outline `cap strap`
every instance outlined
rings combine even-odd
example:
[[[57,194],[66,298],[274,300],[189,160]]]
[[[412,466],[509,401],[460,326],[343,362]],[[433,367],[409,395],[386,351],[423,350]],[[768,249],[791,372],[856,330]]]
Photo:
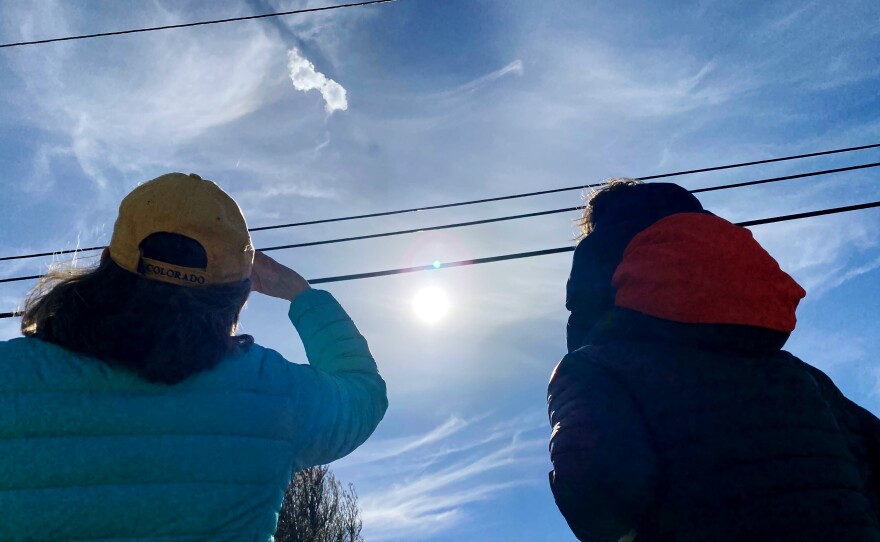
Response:
[[[146,278],[153,280],[190,287],[201,286],[209,284],[207,273],[203,270],[192,268],[177,266],[160,261],[142,257],[140,261],[139,271]]]

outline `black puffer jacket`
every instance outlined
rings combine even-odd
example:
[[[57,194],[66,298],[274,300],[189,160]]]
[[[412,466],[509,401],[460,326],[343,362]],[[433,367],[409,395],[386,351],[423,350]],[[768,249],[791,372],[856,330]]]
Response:
[[[712,326],[714,330],[700,330],[698,325],[671,322],[616,308],[600,323],[603,331],[590,336],[589,345],[565,357],[554,373],[549,389],[551,421],[553,427],[551,484],[558,506],[580,541],[615,541],[635,528],[638,542],[681,541],[877,541],[878,535],[875,466],[880,425],[876,418],[845,398],[824,374],[783,351],[767,352],[779,340],[770,333]],[[754,348],[738,350],[731,345],[744,343]]]
[[[617,305],[600,314],[582,344],[563,359],[551,378],[548,397],[551,426],[552,489],[559,508],[581,541],[615,542],[634,530],[637,542],[744,541],[880,541],[877,498],[880,451],[880,420],[845,398],[826,375],[781,349],[793,325],[798,288],[746,233],[737,241],[712,237],[733,227],[710,215],[670,218],[655,223],[628,244],[609,290]],[[704,226],[680,232],[682,223]],[[662,261],[637,262],[647,254]],[[674,264],[690,261],[689,269]],[[747,325],[750,318],[761,325]]]

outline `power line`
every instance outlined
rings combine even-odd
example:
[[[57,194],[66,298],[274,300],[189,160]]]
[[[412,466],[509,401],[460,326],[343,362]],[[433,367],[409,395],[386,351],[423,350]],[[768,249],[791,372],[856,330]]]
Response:
[[[31,275],[29,276],[16,277],[10,278],[0,279],[0,283],[7,283],[23,281],[28,280],[34,280],[42,278],[45,275]]]
[[[459,267],[534,257],[575,251],[575,247],[568,246],[535,251],[518,253],[444,263],[439,268],[434,264],[364,273],[320,278],[309,280],[309,284],[319,284],[364,279],[440,269]]]
[[[117,31],[39,40],[0,44],[0,48],[7,48],[50,43],[131,34],[209,25],[284,16],[333,10],[393,2],[397,0],[373,0],[367,1],[313,8],[263,14],[180,24]]]
[[[306,242],[268,247],[259,249],[263,252],[306,247],[402,235],[487,224],[583,210],[583,206],[575,206],[543,211],[526,213],[486,219],[395,231]],[[866,164],[777,177],[729,184],[691,190],[690,193],[702,193],[784,181],[876,167],[880,166],[880,162]]]
[[[307,280],[311,284],[319,284],[363,279],[455,267],[459,267],[541,256],[575,251],[575,247],[569,246],[534,251],[509,254],[470,260],[442,263],[439,267],[434,264],[364,273],[326,277]],[[861,210],[880,207],[880,201],[866,203],[779,216],[736,223],[736,225],[744,227],[775,223]],[[2,279],[0,282],[9,282],[41,278],[41,275],[27,277],[21,277],[10,279]],[[14,317],[22,313],[0,313],[0,319]]]
[[[574,251],[576,247],[568,246],[529,252],[510,254],[478,259],[444,263],[438,268],[434,264],[421,266],[366,273],[337,276],[309,280],[309,284],[316,284],[355,280],[452,267],[457,267],[526,258]],[[736,225],[744,227],[769,224],[827,215],[849,212],[871,208],[880,207],[880,201],[867,203],[780,216],[736,223]]]
[[[736,223],[736,225],[743,227],[748,227],[796,220],[815,217],[861,210],[880,207],[880,201],[866,203],[847,206],[793,214]]]
[[[576,206],[557,209],[485,219],[434,226],[364,235],[284,245],[275,246],[258,249],[263,252],[306,247],[377,238],[410,234],[472,226],[555,214],[576,211],[583,208]]]
[[[577,190],[600,186],[604,183],[580,185],[494,197],[406,209],[307,221],[269,226],[251,228],[251,231],[259,231],[345,221],[386,216],[485,203]],[[737,168],[834,154],[852,152],[880,147],[879,143],[873,144],[776,158],[695,169],[638,177],[642,181]]]
[[[872,168],[880,166],[880,162],[873,162],[866,164],[816,171],[806,173],[789,175],[744,182],[733,183],[690,190],[691,193],[701,193],[766,184],[790,180],[837,173]]]
[[[548,215],[581,210],[583,206],[576,206],[544,211],[504,216],[495,218],[425,227],[372,234],[337,238],[325,240],[305,242],[260,248],[263,252],[287,249],[299,248],[386,237],[413,234],[422,232],[458,228]],[[877,167],[880,166],[880,161],[858,165],[810,172],[702,188],[691,190],[692,193],[699,193],[723,190],[778,182]],[[102,246],[13,256],[0,257],[0,261],[5,261],[101,250],[107,247]],[[599,184],[591,186],[602,186]]]

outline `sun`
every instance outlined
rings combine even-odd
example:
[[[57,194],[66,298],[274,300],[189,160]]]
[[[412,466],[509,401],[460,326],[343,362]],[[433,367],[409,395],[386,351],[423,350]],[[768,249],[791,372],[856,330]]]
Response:
[[[435,286],[431,286],[421,289],[414,297],[412,303],[414,311],[419,319],[428,323],[436,323],[445,317],[449,310],[450,306],[449,300],[445,293],[439,288]]]

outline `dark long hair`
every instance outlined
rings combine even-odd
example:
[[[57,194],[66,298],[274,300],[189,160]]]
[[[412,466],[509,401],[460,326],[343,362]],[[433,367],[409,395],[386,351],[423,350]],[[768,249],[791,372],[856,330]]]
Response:
[[[254,343],[250,335],[233,336],[241,309],[250,291],[250,281],[227,285],[193,288],[149,280],[121,268],[107,257],[98,267],[79,270],[74,268],[56,269],[43,278],[27,299],[22,322],[22,333],[99,359],[110,365],[128,369],[150,382],[176,384],[197,373],[214,367],[228,354]],[[194,240],[175,234],[161,233],[152,235],[141,244],[142,256],[176,265],[205,268],[207,259],[204,249]]]

